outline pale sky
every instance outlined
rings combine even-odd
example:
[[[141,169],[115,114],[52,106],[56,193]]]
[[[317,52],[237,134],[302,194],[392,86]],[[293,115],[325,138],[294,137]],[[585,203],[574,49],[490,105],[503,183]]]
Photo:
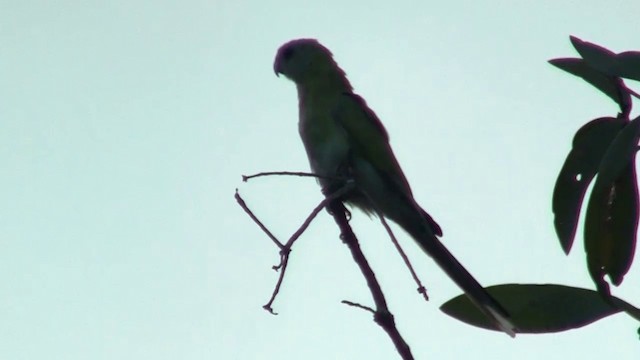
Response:
[[[418,202],[442,225],[446,244],[484,285],[507,283],[553,283],[593,288],[585,267],[580,227],[571,256],[565,257],[554,234],[551,207],[553,185],[577,129],[591,119],[616,113],[616,105],[588,84],[547,64],[550,58],[577,56],[568,39],[571,34],[617,51],[638,50],[639,1],[478,1],[357,3],[346,1],[303,2],[287,1],[0,1],[0,346],[0,359],[155,359],[399,359],[387,335],[363,311],[340,304],[343,298],[371,306],[370,293],[330,217],[323,212],[294,247],[287,276],[271,316],[261,308],[270,295],[278,275],[269,268],[278,262],[277,249],[233,201],[235,187],[274,234],[286,240],[322,197],[313,179],[269,178],[242,184],[240,175],[273,170],[306,171],[309,166],[297,133],[297,102],[294,84],[273,74],[272,64],[278,46],[293,38],[315,37],[331,50],[354,86],[383,121]],[[417,359],[521,359],[594,358],[629,359],[639,358],[638,322],[619,314],[581,329],[556,334],[508,336],[475,328],[443,315],[437,308],[460,291],[402,231],[395,231],[432,297],[427,303],[417,294],[411,278],[378,222],[354,211],[353,226],[385,292],[399,328]],[[636,264],[614,294],[640,305],[640,264]]]

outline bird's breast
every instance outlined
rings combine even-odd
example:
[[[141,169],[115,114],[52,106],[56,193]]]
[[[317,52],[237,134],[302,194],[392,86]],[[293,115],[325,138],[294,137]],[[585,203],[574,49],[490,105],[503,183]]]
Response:
[[[335,177],[339,177],[339,172],[345,165],[348,160],[349,146],[348,140],[344,131],[335,121],[328,111],[319,111],[306,111],[300,113],[299,131],[307,153],[312,171],[316,174]]]

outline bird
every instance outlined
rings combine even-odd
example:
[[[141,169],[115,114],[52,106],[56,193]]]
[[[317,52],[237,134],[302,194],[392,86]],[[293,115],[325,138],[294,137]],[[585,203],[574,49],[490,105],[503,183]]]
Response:
[[[414,198],[409,184],[391,148],[387,131],[377,116],[368,106],[364,99],[355,93],[345,73],[336,62],[331,51],[315,39],[303,38],[289,41],[278,48],[273,66],[276,76],[283,75],[295,83],[297,89],[299,118],[298,128],[312,171],[317,177],[324,194],[328,195],[344,187],[348,181],[353,187],[339,199],[348,205],[359,209],[369,215],[384,217],[396,223],[410,235],[418,244],[463,291],[482,313],[493,323],[495,328],[513,337],[517,329],[513,324],[509,314],[499,302],[492,297],[439,240],[442,235],[442,229],[430,215],[420,207]]]

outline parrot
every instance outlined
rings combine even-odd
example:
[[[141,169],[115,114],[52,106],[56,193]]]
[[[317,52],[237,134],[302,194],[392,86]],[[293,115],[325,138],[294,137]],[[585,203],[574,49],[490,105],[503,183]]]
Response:
[[[420,207],[414,198],[409,184],[391,148],[387,131],[377,116],[368,106],[364,99],[355,93],[344,71],[339,67],[330,50],[315,39],[303,38],[289,41],[278,48],[273,67],[275,74],[284,76],[296,84],[298,98],[298,130],[308,157],[312,172],[316,175],[324,194],[328,195],[342,188],[349,180],[354,186],[338,200],[371,215],[383,217],[396,223],[410,235],[418,244],[461,289],[477,308],[491,321],[495,328],[513,337],[517,329],[513,324],[509,314],[478,282],[440,241],[442,229],[430,215]]]

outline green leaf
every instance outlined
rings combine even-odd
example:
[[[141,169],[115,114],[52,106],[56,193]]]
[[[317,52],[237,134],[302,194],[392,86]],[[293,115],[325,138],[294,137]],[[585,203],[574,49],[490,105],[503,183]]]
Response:
[[[617,55],[618,65],[617,72],[619,76],[635,80],[640,81],[640,52],[636,51],[627,51],[629,52],[624,52]]]
[[[612,77],[622,77],[640,81],[640,52],[634,51],[630,51],[617,54],[603,47],[596,44],[584,41],[571,35],[570,39],[575,48],[589,66]]]
[[[572,150],[568,155],[556,181],[553,196],[552,205],[555,229],[564,252],[568,254],[572,246],[579,218],[580,209],[586,190],[594,176],[607,149],[620,130],[625,126],[626,120],[608,117],[592,120],[577,131],[574,137]]]
[[[619,285],[630,268],[634,256],[637,233],[638,219],[638,193],[635,166],[635,157],[638,147],[638,140],[640,136],[640,116],[626,125],[620,132],[606,152],[598,170],[598,176],[594,185],[587,209],[585,224],[585,249],[587,253],[587,265],[592,278],[600,290],[605,288],[603,277],[607,274],[613,284]]]
[[[623,81],[619,78],[608,75],[589,66],[583,59],[575,58],[561,58],[549,60],[549,63],[557,67],[574,75],[582,78],[611,98],[619,105],[624,114],[629,107],[631,102],[631,96],[624,85]]]
[[[614,296],[613,301],[617,306],[608,305],[597,292],[592,290],[553,284],[502,284],[485,288],[510,313],[512,322],[518,329],[517,333],[550,333],[564,331],[579,328],[611,315],[618,313],[623,305],[629,305]],[[491,330],[495,330],[492,323],[473,305],[466,295],[460,295],[443,304],[440,309],[447,314],[468,324]]]
[[[611,255],[609,272],[614,284],[619,285],[630,268],[634,257],[637,239],[638,219],[638,211],[639,203],[636,171],[634,158],[630,162],[627,168],[623,171],[621,177],[615,182],[616,197],[612,204],[611,210],[612,224],[612,238],[616,240],[613,244]]]
[[[590,67],[611,76],[614,76],[617,65],[616,57],[615,53],[601,46],[588,42],[582,40],[571,35],[570,39],[574,47]]]
[[[638,142],[640,138],[640,116],[629,122],[628,122],[611,144],[604,156],[598,171],[599,175],[595,185],[602,181],[605,184],[610,183],[619,177],[623,170],[634,157],[638,149]]]

